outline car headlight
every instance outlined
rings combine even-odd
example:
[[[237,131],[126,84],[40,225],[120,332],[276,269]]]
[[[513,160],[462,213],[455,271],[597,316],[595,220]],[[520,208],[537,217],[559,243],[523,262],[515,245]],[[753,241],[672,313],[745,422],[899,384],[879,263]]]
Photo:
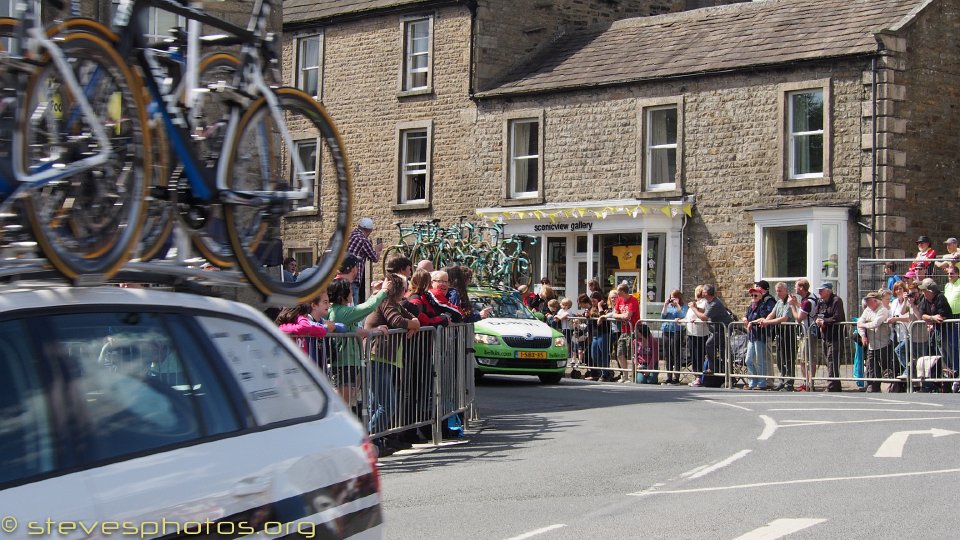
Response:
[[[499,343],[498,337],[490,335],[480,334],[475,334],[474,339],[476,343],[488,345],[495,345]]]
[[[561,368],[566,367],[567,363],[567,360],[559,360],[557,361],[556,362],[557,368]]]
[[[555,338],[554,339],[554,346],[557,347],[565,347],[566,345],[566,341],[564,337],[563,336],[559,336]]]
[[[484,358],[476,358],[477,363],[481,365],[488,366],[496,366],[498,363],[498,361],[494,359]]]

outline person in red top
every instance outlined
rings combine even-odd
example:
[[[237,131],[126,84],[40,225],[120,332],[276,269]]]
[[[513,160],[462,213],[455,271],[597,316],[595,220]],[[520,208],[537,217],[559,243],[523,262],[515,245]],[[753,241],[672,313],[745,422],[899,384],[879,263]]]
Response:
[[[451,303],[446,295],[449,288],[449,277],[446,271],[438,270],[431,273],[432,288],[428,291],[439,308],[440,312],[445,312],[450,313],[453,322],[461,322],[463,315],[462,311]]]
[[[617,299],[612,313],[608,314],[607,318],[622,320],[620,336],[617,343],[617,363],[622,370],[629,370],[629,359],[633,357],[631,344],[634,329],[640,318],[640,307],[637,298],[630,294],[629,286],[625,282],[617,286]],[[628,382],[629,378],[627,372],[621,376],[620,382]]]
[[[918,252],[915,258],[914,263],[913,261],[908,269],[916,271],[919,268],[926,269],[932,260],[936,259],[937,253],[932,247],[931,239],[927,236],[923,235],[917,239]]]
[[[409,293],[404,303],[404,307],[418,318],[422,326],[447,326],[452,318],[451,314],[443,310],[428,292],[431,282],[431,274],[419,268],[412,276]]]

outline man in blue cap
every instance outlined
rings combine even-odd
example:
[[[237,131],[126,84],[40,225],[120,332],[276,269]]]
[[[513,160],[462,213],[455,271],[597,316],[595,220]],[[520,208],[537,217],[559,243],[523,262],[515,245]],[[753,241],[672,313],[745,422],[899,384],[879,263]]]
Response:
[[[818,327],[820,340],[822,341],[823,353],[828,369],[828,377],[833,378],[839,377],[839,364],[843,338],[842,328],[837,324],[845,321],[845,315],[842,300],[834,294],[832,282],[826,282],[817,287],[820,299],[817,305],[815,323]],[[837,380],[830,380],[827,385],[827,392],[841,392],[841,383]]]

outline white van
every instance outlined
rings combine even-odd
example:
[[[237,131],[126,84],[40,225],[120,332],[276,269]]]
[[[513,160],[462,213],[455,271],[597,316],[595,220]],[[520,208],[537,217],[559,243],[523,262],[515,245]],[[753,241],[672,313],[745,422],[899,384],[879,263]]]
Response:
[[[140,289],[48,287],[11,289],[9,285],[0,292],[0,527],[4,536],[75,538],[213,536],[235,537],[262,531],[266,537],[339,538],[382,538],[381,499],[376,454],[357,421],[313,364],[262,315],[247,305],[197,295]]]

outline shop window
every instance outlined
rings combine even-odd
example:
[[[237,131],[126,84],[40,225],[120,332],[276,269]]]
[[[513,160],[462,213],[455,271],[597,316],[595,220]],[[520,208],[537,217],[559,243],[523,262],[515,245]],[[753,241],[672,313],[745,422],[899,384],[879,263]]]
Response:
[[[786,282],[791,289],[795,281],[801,278],[807,278],[814,289],[824,282],[832,283],[836,293],[842,297],[846,282],[846,268],[847,260],[846,245],[842,240],[847,234],[847,210],[834,208],[810,208],[806,209],[785,209],[754,212],[755,229],[757,241],[755,250],[757,279],[764,279],[773,284],[779,281]]]

